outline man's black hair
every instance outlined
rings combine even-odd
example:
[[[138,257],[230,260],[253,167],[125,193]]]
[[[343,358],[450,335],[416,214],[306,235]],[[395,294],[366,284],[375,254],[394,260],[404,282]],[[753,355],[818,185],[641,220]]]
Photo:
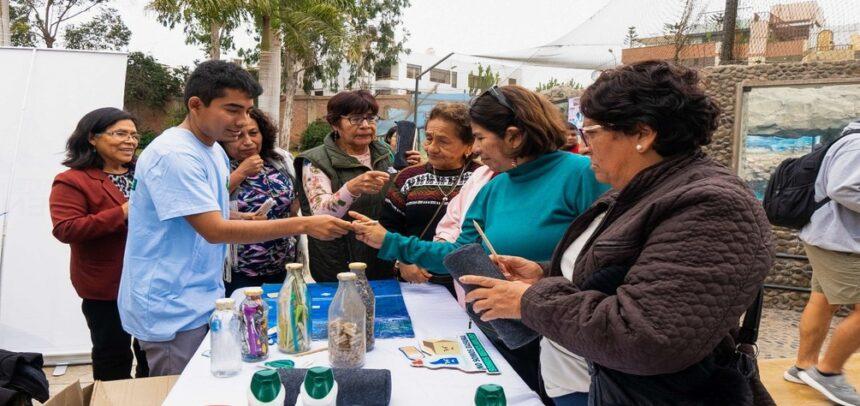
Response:
[[[191,97],[199,97],[207,107],[214,99],[225,96],[225,89],[232,89],[244,92],[251,98],[255,98],[262,93],[262,88],[248,71],[233,63],[219,60],[210,60],[202,63],[191,73],[185,85],[184,100],[186,107]]]

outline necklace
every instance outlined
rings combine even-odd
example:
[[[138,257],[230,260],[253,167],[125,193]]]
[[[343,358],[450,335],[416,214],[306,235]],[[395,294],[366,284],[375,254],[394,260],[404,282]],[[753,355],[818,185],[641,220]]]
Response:
[[[457,187],[466,169],[469,166],[467,162],[463,167],[461,171],[456,180],[447,193],[446,193],[438,183],[436,185],[443,197],[442,201],[442,205],[447,205],[449,201],[449,197]],[[431,166],[431,170],[434,176],[438,179],[435,168]]]

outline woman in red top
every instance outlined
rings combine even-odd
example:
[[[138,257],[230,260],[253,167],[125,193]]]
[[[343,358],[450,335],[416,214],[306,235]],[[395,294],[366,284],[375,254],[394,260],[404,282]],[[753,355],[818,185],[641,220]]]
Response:
[[[139,142],[135,119],[130,113],[114,108],[101,108],[86,114],[80,121],[67,142],[67,159],[62,163],[70,169],[55,176],[50,197],[50,209],[53,225],[53,234],[58,240],[71,245],[71,260],[70,269],[72,285],[82,299],[82,310],[89,326],[92,343],[93,378],[104,381],[130,378],[132,363],[137,356],[136,378],[148,376],[147,362],[137,342],[123,330],[117,308],[117,294],[122,268],[127,229],[128,197],[133,187],[133,164],[134,154]]]

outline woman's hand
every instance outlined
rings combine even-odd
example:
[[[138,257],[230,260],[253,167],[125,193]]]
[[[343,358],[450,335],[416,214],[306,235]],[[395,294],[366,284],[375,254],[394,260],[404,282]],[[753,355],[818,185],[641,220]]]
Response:
[[[388,181],[390,177],[388,173],[380,171],[368,171],[352,179],[346,183],[347,188],[350,193],[355,196],[366,194],[375,194],[380,192],[382,188]]]
[[[406,163],[410,166],[415,165],[420,163],[422,158],[420,152],[416,150],[410,150],[405,152],[405,159]]]
[[[242,161],[234,172],[238,172],[240,174],[244,177],[250,177],[256,175],[262,171],[264,161],[259,155],[255,154],[255,155],[250,156]]]
[[[297,217],[305,222],[305,234],[316,239],[326,241],[333,240],[341,237],[352,231],[352,223],[327,215],[313,215],[315,216]]]
[[[536,283],[543,275],[543,271],[539,264],[521,257],[502,255],[491,255],[490,258],[499,268],[503,275],[510,281],[518,281],[523,282],[529,285]]]
[[[427,283],[432,275],[427,271],[414,264],[407,264],[399,263],[399,267],[400,273],[401,278],[411,283]]]
[[[461,284],[481,286],[466,295],[466,303],[472,303],[475,313],[480,314],[481,320],[486,321],[497,319],[521,319],[521,299],[529,285],[519,281],[508,281],[473,275],[467,275],[459,278]]]
[[[382,246],[387,230],[376,221],[368,217],[354,211],[349,211],[349,215],[355,219],[352,223],[354,231],[358,240],[373,248],[378,249]]]

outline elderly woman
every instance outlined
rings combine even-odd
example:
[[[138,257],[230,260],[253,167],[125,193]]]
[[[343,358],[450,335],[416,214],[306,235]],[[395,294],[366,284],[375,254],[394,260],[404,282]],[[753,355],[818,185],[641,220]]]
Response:
[[[84,115],[67,141],[65,165],[70,168],[55,177],[50,196],[50,211],[53,224],[53,234],[58,240],[71,246],[71,282],[82,301],[81,308],[89,328],[92,344],[92,367],[94,379],[103,381],[129,379],[135,357],[137,358],[136,377],[147,377],[149,372],[144,354],[136,340],[123,330],[117,307],[117,297],[127,233],[128,197],[133,185],[135,151],[139,142],[135,119],[130,113],[114,108],[101,108]]]
[[[472,132],[476,138],[472,153],[479,154],[483,163],[499,174],[479,191],[469,208],[456,242],[439,241],[433,242],[388,231],[355,212],[354,228],[358,238],[373,247],[380,248],[379,258],[413,263],[436,275],[449,274],[442,262],[445,256],[460,246],[481,241],[473,222],[480,224],[498,252],[525,257],[537,261],[550,260],[554,246],[562,237],[567,226],[590,206],[607,188],[596,180],[586,157],[560,151],[566,131],[559,111],[545,98],[520,86],[491,87],[475,100],[469,110]],[[492,331],[484,330],[513,367],[533,390],[540,391],[536,341],[518,349],[507,349]]]
[[[470,125],[468,109],[464,104],[443,102],[438,104],[431,110],[426,126],[426,135],[424,147],[428,157],[428,163],[407,167],[396,176],[393,187],[389,189],[379,223],[388,230],[407,236],[415,236],[424,241],[432,241],[438,224],[444,215],[449,203],[457,194],[476,168],[481,166],[472,159],[472,147],[474,139]],[[443,285],[453,293],[453,283],[449,275],[433,275],[416,265],[401,263],[398,266],[400,277],[408,282],[419,283],[431,282]]]
[[[614,188],[571,224],[546,269],[527,259],[503,256],[495,259],[511,281],[492,280],[475,276],[462,277],[460,282],[483,286],[466,296],[484,320],[503,318],[519,319],[545,337],[542,344],[541,369],[548,391],[566,405],[564,394],[577,391],[588,384],[584,364],[574,354],[584,357],[591,366],[590,399],[595,405],[753,404],[751,387],[755,384],[738,371],[732,330],[738,327],[740,317],[755,298],[772,263],[771,229],[758,201],[740,178],[702,152],[717,126],[718,106],[697,86],[698,78],[694,71],[662,61],[648,61],[606,71],[582,94],[581,103],[584,116],[583,139],[597,178]]]
[[[229,157],[232,170],[228,187],[231,193],[231,202],[235,202],[235,209],[245,217],[270,219],[294,217],[298,215],[299,208],[294,177],[291,168],[292,161],[285,151],[276,148],[277,128],[261,110],[252,107],[249,119],[237,141],[221,143]],[[225,277],[225,293],[228,298],[235,289],[250,286],[259,286],[264,283],[282,283],[286,276],[285,264],[297,261],[297,237],[285,237],[273,240],[249,244],[239,244],[231,246]],[[274,203],[266,213],[257,213],[270,198]]]
[[[379,107],[373,96],[366,90],[340,92],[328,101],[326,119],[333,129],[321,145],[301,153],[295,162],[298,184],[298,194],[303,213],[316,215],[325,214],[340,218],[347,217],[347,211],[352,210],[375,219],[379,217],[390,179],[390,174],[395,173],[388,147],[376,139],[376,129]],[[360,243],[351,234],[331,241],[323,241],[309,237],[310,272],[317,282],[336,281],[336,274],[347,270],[349,262],[364,262],[368,264],[367,274],[369,278],[390,277],[391,273],[377,258],[377,250]]]

